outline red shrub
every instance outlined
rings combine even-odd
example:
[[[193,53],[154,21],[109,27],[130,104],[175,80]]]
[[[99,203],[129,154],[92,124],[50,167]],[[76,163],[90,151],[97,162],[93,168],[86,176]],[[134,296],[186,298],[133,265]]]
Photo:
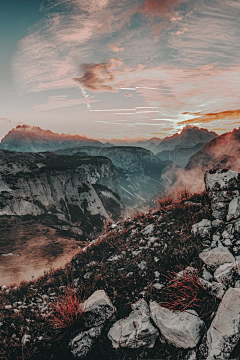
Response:
[[[53,315],[53,319],[51,321],[54,327],[59,328],[64,328],[74,324],[77,322],[81,321],[83,314],[83,305],[75,292],[72,288],[68,287],[65,291],[65,294],[58,297],[58,301],[54,304],[52,304]]]

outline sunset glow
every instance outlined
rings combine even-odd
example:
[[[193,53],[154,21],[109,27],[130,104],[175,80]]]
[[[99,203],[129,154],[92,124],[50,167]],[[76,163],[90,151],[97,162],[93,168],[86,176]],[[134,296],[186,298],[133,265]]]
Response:
[[[239,43],[240,27],[240,3],[236,0],[121,0],[32,0],[12,1],[0,3],[1,52],[0,115],[0,139],[11,129],[20,124],[27,124],[60,133],[84,134],[88,137],[110,139],[165,137],[180,131],[187,124],[201,126],[220,134],[240,126],[240,47]]]

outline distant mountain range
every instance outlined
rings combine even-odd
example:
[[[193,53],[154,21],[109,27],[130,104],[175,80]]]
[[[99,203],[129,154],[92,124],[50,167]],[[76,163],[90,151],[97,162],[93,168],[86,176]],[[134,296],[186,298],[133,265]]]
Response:
[[[25,152],[31,152],[52,151],[58,149],[62,149],[86,146],[110,147],[119,146],[128,146],[141,147],[151,151],[164,161],[177,161],[180,165],[184,166],[187,162],[186,158],[188,158],[203,147],[209,141],[217,137],[216,133],[196,127],[188,126],[185,127],[180,134],[177,133],[172,136],[161,139],[154,137],[150,139],[126,139],[120,140],[114,139],[107,141],[102,139],[101,141],[83,136],[67,134],[60,134],[54,133],[48,130],[43,130],[38,127],[26,125],[19,126],[11,130],[2,140],[0,144],[0,148],[6,150]],[[189,149],[189,157],[187,156],[188,150]],[[187,150],[178,150],[181,148]]]
[[[156,156],[163,161],[173,161],[178,163],[182,167],[186,166],[191,156],[195,154],[199,151],[210,141],[216,138],[218,135],[214,132],[209,131],[206,129],[195,127],[190,126],[186,126],[180,134],[176,134],[170,137],[166,137],[155,149],[157,152]]]
[[[54,133],[48,130],[43,130],[38,127],[26,125],[19,126],[11,130],[2,140],[0,144],[0,148],[6,150],[24,152],[32,152],[51,151],[60,148],[67,148],[77,146],[93,145],[100,146],[103,144],[100,141],[77,135],[64,134],[60,134]]]

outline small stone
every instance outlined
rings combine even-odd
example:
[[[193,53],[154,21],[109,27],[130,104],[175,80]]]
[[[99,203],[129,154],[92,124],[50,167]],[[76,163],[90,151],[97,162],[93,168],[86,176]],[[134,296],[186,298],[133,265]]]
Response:
[[[153,286],[155,289],[160,290],[164,287],[164,285],[159,283],[155,283]]]
[[[217,298],[222,299],[226,291],[226,289],[224,285],[217,282],[210,282],[205,280],[201,278],[199,278],[199,281],[203,288],[210,294]]]
[[[25,336],[23,336],[21,341],[24,347],[26,344],[26,343],[30,341],[31,337],[31,335],[25,334],[23,335]]]
[[[195,275],[199,272],[196,269],[191,266],[188,266],[187,268],[177,273],[176,276],[177,278],[181,278],[185,276],[185,275],[189,275],[190,276],[195,274]]]
[[[229,239],[231,238],[226,238],[228,239],[223,240],[223,244],[226,246],[231,246],[232,244],[231,240]]]
[[[221,283],[225,285],[228,285],[232,283],[234,275],[236,274],[240,275],[240,264],[236,261],[232,263],[228,263],[224,264],[217,268],[214,274],[214,278],[218,281],[217,282]]]
[[[212,226],[216,228],[217,228],[221,227],[224,223],[221,219],[216,219],[212,221]]]
[[[235,282],[235,286],[233,287],[237,288],[240,288],[240,280],[238,280]]]
[[[185,357],[184,360],[197,360],[197,356],[196,351],[195,349],[191,349]]]
[[[213,277],[210,272],[205,269],[204,269],[202,274],[202,278],[207,281],[210,281],[214,278]]]
[[[208,237],[210,236],[212,225],[211,226],[211,221],[207,219],[203,219],[202,221],[193,225],[192,226],[192,232],[194,236],[199,235],[203,238]]]
[[[144,261],[140,261],[142,262],[138,264],[138,267],[141,269],[139,270],[143,270],[142,271],[146,269],[147,265],[146,261],[142,260]]]
[[[155,224],[149,224],[151,225],[147,225],[142,231],[141,230],[142,234],[147,235],[149,235],[153,233],[155,228]]]

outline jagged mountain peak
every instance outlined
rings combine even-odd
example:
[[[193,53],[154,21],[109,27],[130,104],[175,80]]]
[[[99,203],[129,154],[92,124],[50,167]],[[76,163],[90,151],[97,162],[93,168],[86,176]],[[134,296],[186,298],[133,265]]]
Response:
[[[26,125],[19,125],[10,131],[1,141],[0,148],[7,150],[13,151],[28,152],[51,151],[56,149],[73,147],[77,146],[94,145],[102,146],[102,143],[99,141],[94,139],[88,138],[84,135],[61,134],[55,133],[49,130],[44,130],[36,126]]]

